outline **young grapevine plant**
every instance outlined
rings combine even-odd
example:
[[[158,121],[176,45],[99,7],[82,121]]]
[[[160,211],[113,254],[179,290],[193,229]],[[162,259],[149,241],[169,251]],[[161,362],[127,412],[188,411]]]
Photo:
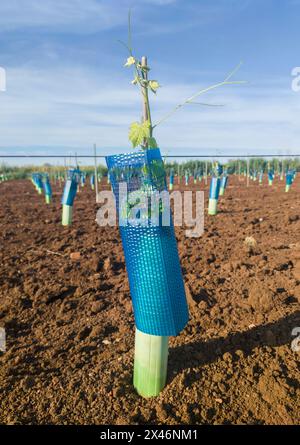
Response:
[[[140,147],[143,149],[148,149],[157,148],[157,144],[156,140],[153,136],[153,132],[156,127],[166,120],[185,105],[192,104],[217,107],[224,105],[215,104],[211,104],[200,102],[196,102],[195,99],[201,95],[215,89],[226,85],[239,84],[245,83],[245,81],[237,81],[231,80],[235,73],[239,70],[241,63],[232,71],[228,74],[224,80],[208,87],[200,90],[184,101],[175,106],[172,110],[164,116],[155,124],[152,123],[149,96],[149,90],[155,95],[160,87],[161,86],[157,80],[149,79],[148,76],[150,68],[147,64],[146,58],[138,59],[133,53],[131,41],[131,14],[129,10],[128,21],[128,44],[121,42],[127,49],[129,53],[127,60],[124,66],[133,68],[134,72],[134,77],[131,83],[139,87],[142,96],[144,109],[143,118],[140,122],[136,121],[130,124],[129,139],[132,144],[133,148]]]

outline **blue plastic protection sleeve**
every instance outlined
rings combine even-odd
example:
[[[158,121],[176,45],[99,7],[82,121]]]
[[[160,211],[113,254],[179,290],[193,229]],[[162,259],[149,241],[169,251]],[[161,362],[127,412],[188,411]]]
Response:
[[[76,180],[68,178],[66,182],[62,199],[62,204],[64,205],[73,206],[73,205],[77,190],[77,184]]]
[[[223,173],[223,166],[221,164],[217,163],[218,164],[214,166],[213,168],[214,174],[215,172],[216,177],[221,176]]]
[[[226,189],[228,181],[228,176],[223,176],[221,182],[221,187],[224,189]]]
[[[43,183],[41,177],[37,176],[36,179],[36,184],[38,188],[42,189],[43,187]]]
[[[218,199],[220,190],[220,179],[216,177],[212,177],[210,185],[210,189],[209,198],[212,199]]]
[[[286,177],[286,184],[288,185],[292,185],[293,179],[293,178],[292,174],[287,174]]]
[[[45,196],[46,195],[52,196],[52,190],[51,185],[49,181],[47,181],[43,183],[44,187]]]
[[[141,226],[128,224],[120,227],[120,231],[123,247],[133,305],[135,320],[137,328],[146,334],[162,336],[175,336],[187,325],[189,315],[173,224],[172,221],[170,226],[156,225]],[[145,183],[142,172],[145,168],[151,166],[153,160],[163,163],[159,149],[151,149],[146,151],[106,157],[106,160],[116,201],[117,209],[119,208],[119,182],[126,182],[128,193],[141,189]],[[162,188],[158,185],[162,183],[156,181],[155,175],[149,174],[147,186],[159,191],[166,190],[165,173],[162,169],[164,176]],[[135,173],[131,176],[130,169],[134,168]],[[117,168],[119,173],[115,174]]]

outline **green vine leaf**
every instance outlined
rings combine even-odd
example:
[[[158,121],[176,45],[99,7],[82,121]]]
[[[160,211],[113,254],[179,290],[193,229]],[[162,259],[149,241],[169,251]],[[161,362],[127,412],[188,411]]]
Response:
[[[151,90],[155,95],[157,91],[160,86],[159,82],[155,80],[150,80],[149,82],[149,86]]]
[[[144,141],[149,139],[150,131],[150,125],[149,121],[146,121],[142,123],[137,122],[133,122],[130,127],[129,135],[129,139],[131,142],[133,146],[133,148],[135,148],[141,145]]]
[[[133,56],[129,56],[131,57],[128,57],[126,63],[125,62],[124,67],[128,67],[135,64],[136,62],[135,58]]]
[[[142,145],[146,145],[148,148],[153,149],[158,147],[156,140],[154,137],[150,136],[150,131],[151,125],[149,121],[146,121],[142,123],[137,122],[133,122],[130,127],[129,135],[129,139],[131,142],[133,146],[133,148],[135,148]]]

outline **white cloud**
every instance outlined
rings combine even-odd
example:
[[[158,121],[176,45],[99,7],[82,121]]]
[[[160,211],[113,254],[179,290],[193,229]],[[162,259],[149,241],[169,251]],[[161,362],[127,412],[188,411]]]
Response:
[[[38,147],[49,146],[54,154],[62,147],[77,147],[84,154],[94,141],[106,153],[118,147],[126,152],[130,147],[128,140],[128,125],[134,120],[138,120],[141,108],[141,102],[136,88],[126,84],[126,79],[113,79],[86,69],[67,69],[37,70],[9,70],[7,92],[0,95],[0,123],[1,145],[11,151],[13,147],[32,147],[33,151]],[[163,150],[186,153],[186,150],[206,150],[216,155],[213,147],[217,147],[222,153],[231,149],[248,151],[297,149],[300,133],[296,120],[300,110],[300,95],[294,93],[279,82],[262,87],[244,86],[232,86],[209,95],[202,99],[209,102],[219,102],[227,104],[224,108],[210,108],[194,106],[185,107],[157,129],[156,136]],[[176,104],[198,89],[200,85],[188,85],[179,83],[166,86],[160,89],[157,96],[151,96],[154,123],[158,120]]]
[[[118,1],[118,7],[111,2],[107,2],[94,0],[42,0],[44,1],[36,0],[12,0],[1,2],[0,11],[0,30],[5,31],[28,27],[61,28],[64,32],[71,28],[77,28],[77,32],[88,32],[98,29],[107,29],[118,25],[126,20],[126,13],[127,7],[125,2],[123,7]]]
[[[147,34],[163,34],[177,32],[206,23],[215,22],[224,19],[224,14],[228,13],[228,6],[234,5],[234,10],[238,11],[248,6],[250,0],[218,0],[218,2],[204,1],[188,2],[184,0],[41,0],[12,0],[0,2],[0,33],[22,29],[40,29],[44,31],[58,31],[65,33],[87,34],[114,28],[121,25],[127,26],[128,11],[132,8],[134,31],[136,35]],[[163,7],[170,8],[180,16],[176,18],[173,16],[172,21],[162,23],[160,19],[160,12]]]
[[[63,32],[67,32],[71,30],[77,33],[88,33],[101,30],[106,30],[127,23],[128,10],[133,6],[135,18],[137,23],[143,14],[143,9],[147,6],[167,6],[177,2],[174,0],[140,0],[136,1],[126,0],[40,0],[11,0],[9,1],[2,1],[0,5],[0,32],[7,31],[13,31],[22,28],[43,28],[43,30],[59,30]]]

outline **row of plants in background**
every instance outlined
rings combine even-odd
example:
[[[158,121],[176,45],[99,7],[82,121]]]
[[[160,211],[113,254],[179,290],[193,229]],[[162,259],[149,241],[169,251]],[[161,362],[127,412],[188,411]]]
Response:
[[[283,182],[285,178],[285,185],[286,183],[285,190],[288,193],[297,175],[297,170],[295,169],[288,169],[285,171],[282,170],[276,174],[273,168],[268,164],[267,176],[268,180],[268,184],[271,188],[272,187],[275,179],[277,178],[279,181]],[[254,171],[250,170],[248,174],[246,172],[245,174],[249,179],[255,182],[258,180],[260,187],[263,183],[264,172],[262,170],[258,172],[255,169]]]
[[[66,167],[48,164],[48,163],[41,166],[27,165],[29,166],[12,166],[2,163],[0,166],[0,181],[15,179],[25,179],[31,176],[32,173],[47,173],[50,179],[54,181],[59,179],[59,177],[64,178],[66,173]],[[249,161],[249,170],[252,177],[258,177],[262,173],[267,173],[270,167],[274,172],[275,176],[279,176],[283,177],[288,171],[300,172],[300,162],[299,158],[285,158],[268,160],[263,158],[251,158]],[[214,161],[210,160],[191,160],[183,162],[168,162],[166,159],[164,163],[166,175],[169,176],[173,175],[174,179],[179,177],[182,180],[187,173],[190,179],[196,175],[198,179],[205,177],[206,170],[210,176],[212,174]],[[247,171],[247,160],[243,159],[228,160],[225,164],[228,175],[237,174],[246,175]],[[98,180],[104,178],[108,179],[108,171],[106,166],[100,164],[98,167]],[[94,174],[94,167],[88,166],[79,166],[84,175],[89,177]]]
[[[77,169],[74,170],[70,169],[67,171],[56,171],[49,175],[48,173],[33,173],[31,177],[34,184],[39,194],[45,193],[45,199],[47,204],[51,203],[52,193],[50,178],[56,185],[57,181],[60,185],[66,181],[63,199],[63,225],[67,225],[71,224],[73,203],[76,193],[80,191],[80,186],[84,187],[88,178],[91,189],[95,191],[95,174],[89,170],[89,175],[84,171]],[[217,213],[217,202],[219,197],[224,195],[228,182],[229,175],[228,170],[228,165],[223,167],[217,162],[209,166],[206,162],[204,173],[196,168],[192,176],[186,169],[184,176],[186,186],[191,185],[191,179],[194,185],[199,184],[200,186],[203,179],[206,183],[209,176],[211,177],[210,185],[208,214],[213,215]],[[286,180],[286,192],[289,191],[295,179],[297,172],[294,168],[290,170],[277,172],[277,176],[281,181]],[[118,168],[114,168],[114,174],[118,175],[118,180],[124,179],[125,181],[130,176],[138,176],[138,170],[126,167],[122,170]],[[248,165],[248,172],[240,172],[254,182],[257,180],[260,186],[263,182],[264,172],[262,167],[260,171],[249,169]],[[177,175],[174,168],[171,168],[169,178],[169,190],[172,191],[176,181],[179,186],[181,182],[180,169],[177,169]],[[267,165],[268,186],[272,186],[276,175],[269,161]],[[0,183],[14,178],[9,178],[8,174],[0,174]],[[97,180],[100,184],[103,178],[102,173],[97,173]],[[109,175],[106,175],[107,184],[109,182]],[[72,205],[67,203],[72,201]]]
[[[60,185],[64,184],[64,188],[61,201],[62,205],[62,226],[68,226],[72,224],[73,214],[73,207],[76,194],[80,191],[80,187],[84,187],[86,183],[87,175],[86,173],[82,171],[77,167],[77,168],[68,169],[67,171],[59,172],[56,171],[52,176],[52,180],[56,185],[57,181]],[[31,180],[38,194],[42,195],[44,191],[46,205],[50,204],[52,197],[52,189],[49,174],[37,172],[38,173],[32,173]],[[95,174],[89,174],[89,180],[92,191],[95,189]],[[102,177],[101,173],[97,174],[97,181],[101,183]]]
[[[228,160],[224,165],[229,175],[236,174],[246,175],[248,167],[250,172],[260,172],[267,173],[271,167],[276,175],[280,175],[290,170],[300,171],[300,162],[299,158],[291,159],[274,159],[270,161],[263,158],[251,158],[248,163],[245,159]],[[204,177],[206,170],[210,176],[213,172],[214,160],[190,160],[188,161],[179,163],[175,161],[173,162],[166,162],[165,165],[166,174],[170,175],[173,170],[174,176],[184,177],[187,173],[189,177],[194,177],[196,172],[197,177]]]

